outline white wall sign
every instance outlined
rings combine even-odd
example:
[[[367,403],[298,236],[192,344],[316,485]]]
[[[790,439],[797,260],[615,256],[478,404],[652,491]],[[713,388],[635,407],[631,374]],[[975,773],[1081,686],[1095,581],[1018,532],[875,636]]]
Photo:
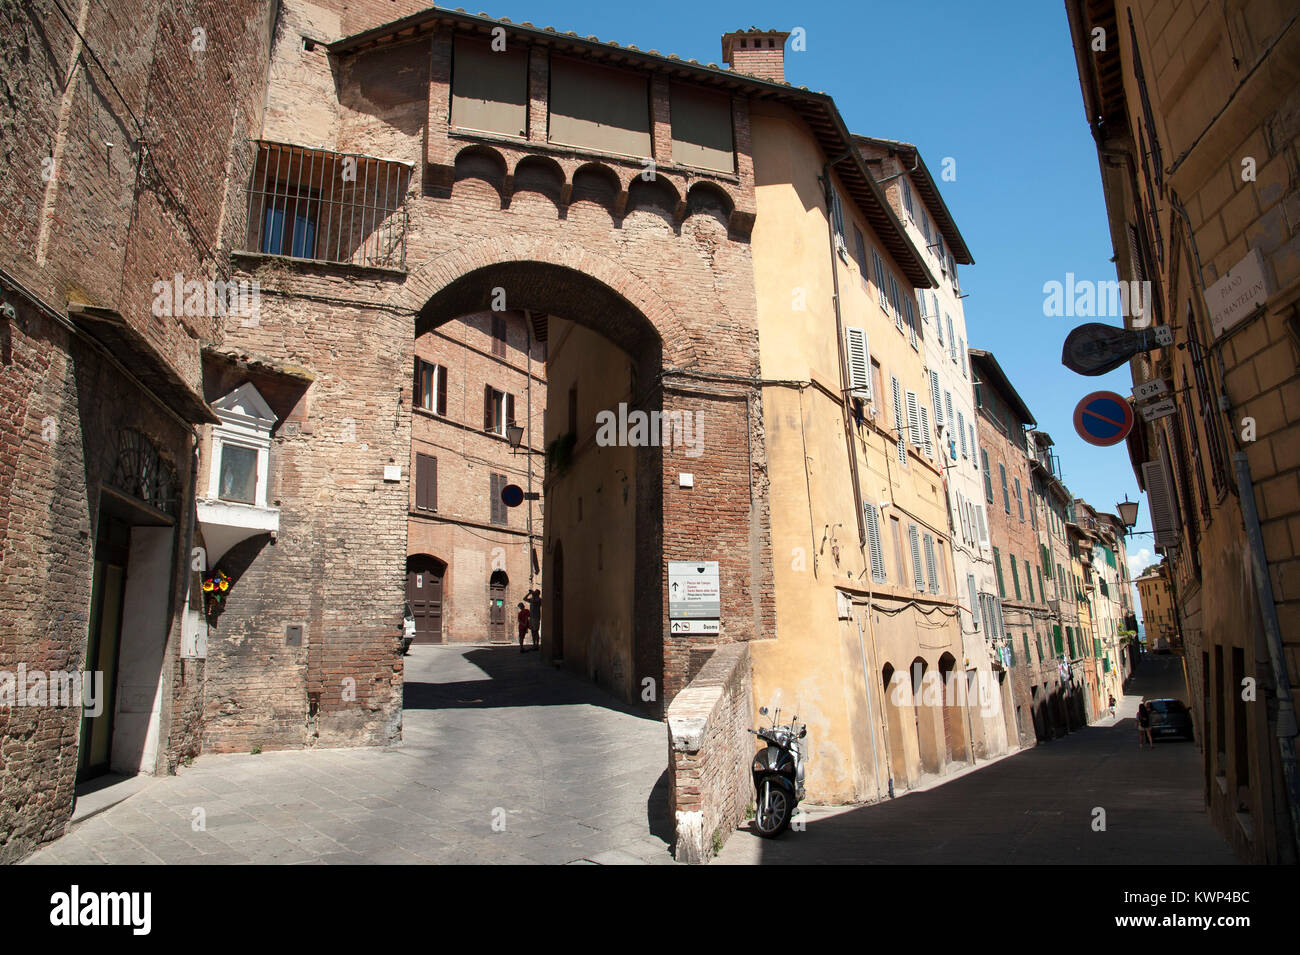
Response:
[[[721,617],[720,590],[717,561],[693,562],[669,561],[669,601],[670,619],[717,620]]]
[[[1156,378],[1134,385],[1133,394],[1135,401],[1142,402],[1160,395],[1166,394],[1169,390],[1166,380],[1162,378]]]
[[[675,620],[671,620],[671,634],[720,634],[720,622],[716,620]]]
[[[1149,422],[1176,413],[1177,407],[1172,397],[1139,406],[1138,410],[1142,416],[1144,421]]]
[[[1205,292],[1205,298],[1210,311],[1213,334],[1216,339],[1252,313],[1268,299],[1268,292],[1262,255],[1258,249],[1253,249]]]

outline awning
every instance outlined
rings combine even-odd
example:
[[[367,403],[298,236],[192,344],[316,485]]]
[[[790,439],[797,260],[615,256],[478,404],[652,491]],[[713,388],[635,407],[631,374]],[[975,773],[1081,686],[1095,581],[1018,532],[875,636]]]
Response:
[[[68,310],[71,322],[101,345],[149,391],[180,417],[191,424],[216,423],[220,420],[197,392],[193,390],[175,370],[171,364],[140,331],[125,320],[121,314],[111,309],[83,304],[70,304]]]

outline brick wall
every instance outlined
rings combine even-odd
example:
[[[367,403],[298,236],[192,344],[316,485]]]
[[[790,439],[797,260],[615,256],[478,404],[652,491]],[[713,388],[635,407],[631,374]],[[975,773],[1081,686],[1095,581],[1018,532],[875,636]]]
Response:
[[[749,732],[754,711],[749,649],[747,644],[731,644],[718,648],[691,682],[674,698],[666,713],[670,763],[670,804],[676,818],[675,857],[684,863],[705,863],[740,824],[753,800],[750,766],[755,749],[754,738]]]
[[[181,273],[188,279],[206,279],[220,268],[229,227],[227,173],[244,180],[248,137],[259,120],[272,5],[255,0],[63,5],[72,23],[48,0],[36,0],[0,10],[0,146],[8,173],[0,184],[0,294],[17,309],[15,321],[0,320],[0,657],[0,670],[25,662],[31,669],[78,669],[86,652],[93,555],[102,484],[113,483],[121,433],[129,427],[142,433],[180,477],[182,501],[190,498],[192,443],[189,430],[66,320],[69,302],[116,310],[191,389],[198,389],[200,345],[214,335],[214,322],[202,316],[162,318],[152,315],[153,281]],[[80,715],[73,710],[6,708],[0,710],[0,860],[13,860],[60,833],[72,810]],[[190,510],[180,507],[173,537],[174,564],[155,589],[170,613],[158,679],[162,695],[158,757],[142,771],[162,772],[195,746],[194,712],[202,697],[202,672],[182,672],[177,654]],[[192,48],[201,29],[203,51]]]

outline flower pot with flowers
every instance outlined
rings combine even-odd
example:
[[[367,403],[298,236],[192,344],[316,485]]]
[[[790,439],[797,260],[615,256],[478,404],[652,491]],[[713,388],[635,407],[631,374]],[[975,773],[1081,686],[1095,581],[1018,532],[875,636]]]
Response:
[[[218,569],[203,577],[202,584],[207,611],[210,613],[223,605],[231,584],[231,580],[225,572]]]

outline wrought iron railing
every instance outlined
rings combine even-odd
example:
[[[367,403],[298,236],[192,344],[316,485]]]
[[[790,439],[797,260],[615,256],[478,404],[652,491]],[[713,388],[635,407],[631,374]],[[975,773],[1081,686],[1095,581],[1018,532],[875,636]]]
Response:
[[[257,142],[257,156],[248,191],[248,251],[304,259],[401,269],[405,269],[405,242],[409,218],[406,203],[412,168],[405,163],[280,143]]]

